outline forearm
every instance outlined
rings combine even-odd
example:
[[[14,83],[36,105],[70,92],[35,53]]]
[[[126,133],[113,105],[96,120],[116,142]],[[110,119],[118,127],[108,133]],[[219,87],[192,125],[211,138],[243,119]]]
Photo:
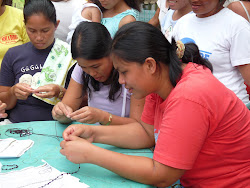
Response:
[[[9,87],[8,89],[7,86],[4,90],[6,91],[0,91],[0,100],[7,105],[6,110],[10,110],[10,109],[14,108],[17,102],[17,100],[16,96],[15,96],[13,91],[13,87]]]
[[[155,161],[150,158],[138,156],[134,156],[118,153],[94,146],[93,150],[91,150],[91,156],[90,163],[95,164],[102,167],[107,169],[121,176],[134,181],[142,183],[161,187],[165,187],[169,186],[176,181],[179,177],[175,175],[167,175],[170,174],[165,171],[158,170],[158,166],[155,166]],[[172,170],[171,167],[166,166],[163,168],[171,168],[168,170]]]
[[[148,148],[154,146],[154,137],[148,133],[144,127],[139,123],[138,122],[134,122],[134,123],[127,124],[122,126],[115,126],[111,125],[107,126],[92,126],[92,130],[94,131],[94,141],[92,142],[99,143],[100,143],[112,145],[123,148],[137,149],[142,148]]]
[[[156,11],[154,16],[150,19],[148,23],[156,27],[160,26],[159,25],[159,17],[160,9],[159,7]]]

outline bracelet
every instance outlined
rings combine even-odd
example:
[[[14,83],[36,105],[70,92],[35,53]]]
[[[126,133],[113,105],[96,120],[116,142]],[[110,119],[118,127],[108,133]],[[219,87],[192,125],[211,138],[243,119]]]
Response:
[[[100,122],[101,125],[110,125],[110,124],[112,121],[112,115],[113,114],[109,113],[109,119],[107,124],[103,124]]]

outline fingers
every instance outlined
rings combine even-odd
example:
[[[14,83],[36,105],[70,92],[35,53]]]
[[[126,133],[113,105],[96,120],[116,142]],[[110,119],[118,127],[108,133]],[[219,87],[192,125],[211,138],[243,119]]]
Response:
[[[84,107],[80,109],[70,114],[69,113],[68,119],[69,117],[72,121],[73,120],[83,123],[88,123],[90,124],[98,122],[97,115],[95,111],[94,112],[93,108],[88,107]]]
[[[84,119],[86,117],[85,112],[86,112],[84,107],[80,109],[73,112],[69,114],[68,113],[68,118],[72,119],[73,120]]]
[[[33,89],[27,84],[23,83],[19,83],[15,85],[13,89],[14,94],[17,98],[18,99],[22,100],[26,100],[31,93],[32,95]]]
[[[5,110],[7,106],[6,103],[2,103],[0,100],[0,118],[6,118],[7,117],[7,113],[5,113]]]
[[[9,115],[6,113],[1,113],[0,111],[0,118],[5,118]]]
[[[72,108],[68,106],[61,102],[60,102],[58,103],[54,106],[54,107],[52,111],[52,116],[57,120],[61,118],[62,117],[66,117],[73,112]]]
[[[57,97],[59,92],[58,93],[58,88],[59,86],[55,84],[49,84],[47,85],[38,87],[37,89],[33,90],[33,93],[37,96],[43,98],[50,98]]]
[[[63,135],[62,135],[64,140],[69,141],[70,139],[70,135],[74,133],[76,128],[75,129],[75,125],[72,125],[70,126],[64,130]]]
[[[7,106],[5,102],[4,104],[1,100],[0,103],[0,113],[3,109],[5,112],[5,110]]]

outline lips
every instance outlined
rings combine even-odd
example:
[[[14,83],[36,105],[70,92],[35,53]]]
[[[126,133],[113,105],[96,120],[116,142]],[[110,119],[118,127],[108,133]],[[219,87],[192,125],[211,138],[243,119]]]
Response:
[[[36,43],[36,46],[41,47],[42,47],[46,44],[42,43]]]
[[[169,5],[170,6],[171,6],[175,5],[177,1],[168,1]]]
[[[199,9],[201,5],[191,3],[193,4],[191,4],[192,6],[193,11],[198,10]]]
[[[100,81],[102,78],[103,77],[94,77],[95,80]]]

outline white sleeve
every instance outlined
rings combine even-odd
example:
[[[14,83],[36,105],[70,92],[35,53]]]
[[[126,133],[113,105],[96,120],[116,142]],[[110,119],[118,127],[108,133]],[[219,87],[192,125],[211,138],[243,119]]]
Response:
[[[83,72],[82,68],[77,64],[79,63],[77,63],[72,73],[71,78],[75,81],[80,84],[83,84],[83,82],[82,78]]]
[[[241,65],[250,64],[250,26],[248,22],[244,20],[244,22],[242,22],[242,27],[239,28],[238,26],[236,29],[237,31],[233,34],[231,40],[232,38],[230,49],[230,56],[231,62],[233,66],[237,66]]]

